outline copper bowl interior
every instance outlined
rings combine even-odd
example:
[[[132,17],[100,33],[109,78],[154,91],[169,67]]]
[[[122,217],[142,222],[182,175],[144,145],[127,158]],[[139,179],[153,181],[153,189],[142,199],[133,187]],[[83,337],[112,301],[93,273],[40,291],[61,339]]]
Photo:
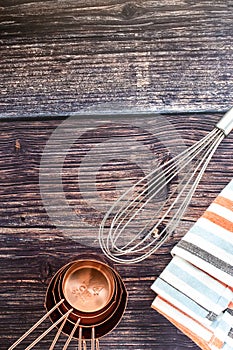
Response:
[[[95,261],[91,261],[78,261],[71,265],[65,273],[62,282],[62,290],[65,300],[75,309],[85,313],[94,313],[100,311],[110,302],[115,290],[115,281],[112,272],[107,265]]]
[[[114,292],[110,301],[106,304],[104,308],[103,308],[98,311],[85,313],[80,311],[74,308],[69,317],[70,321],[76,322],[80,317],[81,319],[80,324],[83,326],[93,326],[102,323],[106,318],[110,316],[117,306],[119,298],[121,298],[121,292],[118,281],[114,274]],[[65,297],[64,296],[61,286],[63,280],[63,276],[68,269],[64,269],[57,276],[54,280],[54,283],[52,291],[55,304]],[[64,314],[73,307],[65,300],[58,308],[61,314]]]
[[[120,321],[124,313],[126,307],[127,299],[127,293],[125,288],[123,284],[121,286],[122,292],[122,296],[117,307],[114,311],[114,312],[110,317],[100,324],[95,326],[95,336],[96,338],[100,338],[104,336],[115,328]],[[88,327],[90,328],[83,328],[82,333],[84,338],[88,340],[89,338],[90,340],[92,335],[91,333],[92,327]],[[73,326],[70,322],[66,324],[65,332],[68,336],[72,330]],[[78,331],[76,331],[74,335],[74,338],[78,339],[79,335]]]

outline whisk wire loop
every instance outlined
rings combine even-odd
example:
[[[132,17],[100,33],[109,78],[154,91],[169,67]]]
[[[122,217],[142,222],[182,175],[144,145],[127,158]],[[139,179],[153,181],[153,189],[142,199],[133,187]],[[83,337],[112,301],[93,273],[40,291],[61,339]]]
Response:
[[[140,231],[139,232],[136,237],[135,237],[124,246],[122,248],[118,248],[115,243],[122,232],[125,228],[133,219],[154,197],[158,192],[160,190],[159,186],[161,186],[161,184],[160,184],[155,192],[152,188],[148,193],[150,196],[130,218],[119,231],[116,236],[115,233],[117,231],[120,225],[123,221],[123,218],[121,221],[113,231],[112,228],[112,224],[110,229],[111,233],[112,234],[108,236],[107,244],[108,250],[109,248],[110,242],[112,247],[113,248],[116,255],[120,255],[133,241],[141,235],[142,231],[146,229],[153,219],[153,218],[148,222],[144,228]],[[166,204],[171,201],[171,199],[174,195],[177,190],[176,188],[167,199],[159,210],[162,211]],[[148,237],[155,228],[160,224],[162,220],[161,220],[157,223],[156,227],[152,228],[149,234],[143,239],[139,242],[137,246],[143,243]],[[186,178],[190,178],[189,177],[190,172],[193,172],[193,170],[190,166],[189,172],[186,175],[182,181],[183,182],[187,182]],[[164,186],[169,184],[169,183],[172,179],[175,176],[171,175],[167,179],[164,184]],[[200,152],[196,151],[194,154],[191,158],[186,160],[189,162],[192,161]],[[180,166],[179,170],[183,169],[187,166],[187,162],[179,162],[183,165],[181,166]],[[154,184],[154,180],[152,183],[148,185],[148,189],[152,187]],[[194,169],[194,174],[199,169]],[[157,214],[157,211],[154,215],[155,218]],[[125,219],[128,215],[128,212],[125,216]],[[173,202],[176,204],[177,200]],[[152,195],[149,194],[153,191]],[[136,205],[133,207],[136,208]],[[189,184],[189,182],[186,183]],[[132,210],[129,211],[132,212]]]
[[[117,222],[123,215],[125,219],[125,213],[122,209],[126,211],[130,208],[132,209],[127,213],[128,217],[134,209],[137,204],[137,201],[146,194],[146,192],[152,188],[156,183],[157,187],[157,192],[153,191],[155,196],[161,189],[160,181],[169,176],[168,181],[164,184],[167,185],[177,174],[177,167],[185,161],[185,160],[190,161],[190,158],[193,153],[195,154],[196,150],[200,149],[200,145],[204,145],[215,137],[215,130],[214,130],[201,140],[199,145],[195,144],[189,148],[189,154],[187,154],[187,151],[183,151],[180,155],[178,155],[169,161],[165,164],[161,165],[159,168],[154,170],[149,174],[140,180],[125,192],[113,205],[106,214],[101,225],[101,227],[105,224],[106,220],[122,200],[127,197],[128,194],[142,183],[144,182],[144,185],[141,187],[145,189],[138,195],[133,199],[135,204],[133,207],[130,199],[126,201],[125,206],[120,208],[120,209],[113,218],[110,229],[111,230],[116,222]],[[148,184],[144,181],[151,177],[153,181],[149,180]],[[186,164],[179,169],[182,170],[186,165]],[[122,222],[119,222],[117,229]],[[132,220],[134,216],[130,218]],[[145,202],[144,206],[147,204]],[[111,238],[111,235],[108,236]]]
[[[169,227],[173,221],[173,219],[176,220],[176,217],[180,216],[180,212],[182,216],[186,208],[190,200],[190,192],[194,189],[195,183],[192,186],[190,190],[189,187],[190,183],[192,183],[193,178],[201,167],[205,160],[205,158],[203,158],[200,162],[199,158],[196,162],[199,162],[198,166],[191,168],[190,166],[190,170],[181,181],[184,183],[183,188],[179,191],[177,196],[169,208],[158,222],[138,244],[133,247],[130,251],[134,252],[138,252],[146,248],[149,248],[156,240],[156,239],[151,242],[147,246],[137,250],[135,248],[140,245],[149,238],[149,237],[154,230],[156,228],[161,224],[166,217],[167,216],[171,213],[171,211],[180,200],[188,189],[189,189],[189,191],[185,198],[183,202],[181,200],[181,204],[176,214],[169,222],[167,226],[161,233],[163,237],[163,242],[172,232],[169,232]],[[197,175],[201,177],[206,167],[203,166],[202,173],[199,175]],[[175,191],[174,191],[168,199],[168,201],[171,199]],[[121,249],[125,250],[126,247],[127,249],[128,244]],[[195,182],[199,182],[199,177],[195,180]],[[168,234],[164,235],[164,230],[166,230]],[[209,153],[209,148],[206,153],[207,157]],[[207,166],[208,162],[208,157],[205,163]],[[173,224],[172,231],[174,231],[175,228]],[[192,176],[190,176],[190,171],[192,174]],[[184,205],[184,210],[182,210],[182,209]],[[148,221],[151,223],[152,220]],[[133,242],[133,238],[131,241]]]
[[[106,213],[100,226],[99,235],[99,242],[103,251],[108,257],[117,262],[132,263],[140,262],[153,253],[163,244],[174,231],[189,204],[193,194],[197,187],[207,167],[209,162],[220,143],[226,135],[222,129],[216,127],[199,141],[194,144],[186,150],[151,172],[141,179],[125,192],[119,198]],[[154,208],[151,214],[152,201],[156,200],[161,204],[159,208]],[[145,220],[144,214],[150,215]],[[110,226],[108,228],[108,223],[111,218]],[[109,230],[107,236],[105,230]],[[127,236],[127,230],[131,232]],[[132,254],[138,255],[132,257]],[[166,194],[166,198],[162,197]],[[137,233],[133,233],[136,229]]]

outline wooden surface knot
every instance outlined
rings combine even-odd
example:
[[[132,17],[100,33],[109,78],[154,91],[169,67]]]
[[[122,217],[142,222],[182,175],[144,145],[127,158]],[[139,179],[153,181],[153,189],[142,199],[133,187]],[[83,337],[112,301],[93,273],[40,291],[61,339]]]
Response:
[[[128,20],[129,20],[133,19],[137,17],[143,12],[143,8],[134,2],[128,2],[123,6],[121,14],[122,14],[123,19]]]
[[[39,269],[40,271],[40,279],[43,284],[47,284],[50,279],[54,273],[51,261],[45,258],[45,259],[41,261]]]

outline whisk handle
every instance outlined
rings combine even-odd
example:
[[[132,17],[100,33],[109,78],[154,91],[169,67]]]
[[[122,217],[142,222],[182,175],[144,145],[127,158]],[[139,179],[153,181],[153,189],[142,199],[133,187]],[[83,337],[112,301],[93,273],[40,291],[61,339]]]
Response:
[[[221,119],[216,125],[216,127],[224,132],[225,136],[226,136],[232,131],[233,127],[233,106]]]

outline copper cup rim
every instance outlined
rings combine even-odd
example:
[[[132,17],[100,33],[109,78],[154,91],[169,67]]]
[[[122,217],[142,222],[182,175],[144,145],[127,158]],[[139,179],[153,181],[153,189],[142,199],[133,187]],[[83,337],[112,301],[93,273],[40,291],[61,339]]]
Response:
[[[73,317],[77,320],[79,318],[81,318],[81,322],[83,327],[88,327],[95,326],[102,323],[107,319],[114,313],[117,308],[122,297],[122,291],[121,284],[119,279],[119,275],[116,275],[116,273],[112,268],[112,272],[114,276],[114,278],[116,282],[116,294],[113,299],[105,309],[101,310],[97,314],[93,315],[82,314],[79,312],[76,313],[75,310],[71,313]],[[63,295],[60,294],[58,290],[53,291],[54,299],[55,303],[59,302],[62,298],[63,300]],[[67,306],[64,301],[59,307],[59,309],[62,315],[62,307],[64,307],[66,312],[72,308],[71,306]],[[57,279],[61,278],[61,275],[55,279],[55,285]],[[56,292],[57,292],[59,296],[57,298],[56,296]],[[91,324],[88,320],[92,320]],[[56,285],[53,287],[57,287]],[[63,311],[64,313],[64,308]]]
[[[118,291],[118,286],[117,282],[116,277],[113,270],[109,267],[109,273],[111,273],[112,279],[113,284],[114,284],[113,288],[113,292],[110,296],[111,298],[107,304],[103,307],[98,310],[98,311],[94,312],[86,313],[88,312],[83,312],[74,308],[73,307],[69,302],[64,295],[61,285],[63,280],[63,277],[68,270],[72,267],[73,263],[71,263],[60,271],[55,277],[57,282],[58,279],[58,286],[57,291],[59,295],[60,300],[65,299],[62,305],[66,308],[67,311],[72,308],[74,309],[73,313],[79,317],[83,317],[86,319],[96,317],[98,317],[104,313],[116,302]]]
[[[61,277],[65,270],[68,270],[74,263],[82,261],[90,261],[90,259],[79,259],[81,260],[77,260],[70,262],[67,264],[61,267],[55,274],[52,278],[51,281],[55,279],[57,279]],[[103,265],[107,265],[106,266],[111,272],[113,279],[114,285],[115,287],[116,282],[115,275],[114,276],[114,271],[111,267],[106,264],[102,262],[97,261],[99,260],[92,259],[92,261],[100,263]],[[113,288],[113,289],[112,293],[111,293],[113,297],[115,297],[114,292],[115,292],[115,288]],[[64,293],[60,294],[60,298],[63,299],[64,297]],[[81,312],[81,314],[87,314],[87,312]],[[92,315],[96,313],[92,312],[90,314]],[[70,305],[70,308],[72,308],[72,305]],[[66,300],[68,304],[69,304],[67,300]],[[61,290],[58,291],[61,292]],[[106,306],[103,308],[104,309]]]
[[[114,283],[113,293],[111,293],[111,298],[107,304],[102,308],[95,312],[83,312],[74,308],[74,313],[78,313],[78,316],[82,316],[86,318],[91,318],[100,315],[106,311],[115,302],[117,302],[119,290],[119,284],[115,274],[114,272],[115,271],[110,268]],[[63,303],[67,310],[68,311],[72,306],[66,298],[61,287],[62,282],[63,278],[64,270],[55,278],[58,280],[58,287],[57,289],[60,299],[65,299],[64,303]]]
[[[74,261],[68,268],[65,272],[62,279],[61,288],[66,301],[75,309],[82,312],[86,315],[100,312],[103,309],[108,305],[112,298],[114,294],[115,288],[115,280],[113,276],[113,272],[111,268],[107,265],[103,263],[96,260],[86,260],[82,260]],[[81,298],[76,298],[76,294],[72,295],[75,291],[70,292],[70,291],[75,275],[83,272],[84,270],[88,270],[92,275],[96,276],[95,285],[91,288],[92,293],[89,292],[89,287],[84,280],[83,284],[78,288],[80,289],[82,287],[89,297],[89,303],[83,306]],[[106,294],[103,299],[99,298],[101,304],[97,306],[95,304],[91,304],[94,295],[99,296],[97,288],[103,288],[103,290],[107,290]],[[100,280],[102,280],[102,287],[97,286]],[[89,283],[91,283],[93,276],[91,276]],[[78,289],[77,287],[78,293],[82,295]]]

